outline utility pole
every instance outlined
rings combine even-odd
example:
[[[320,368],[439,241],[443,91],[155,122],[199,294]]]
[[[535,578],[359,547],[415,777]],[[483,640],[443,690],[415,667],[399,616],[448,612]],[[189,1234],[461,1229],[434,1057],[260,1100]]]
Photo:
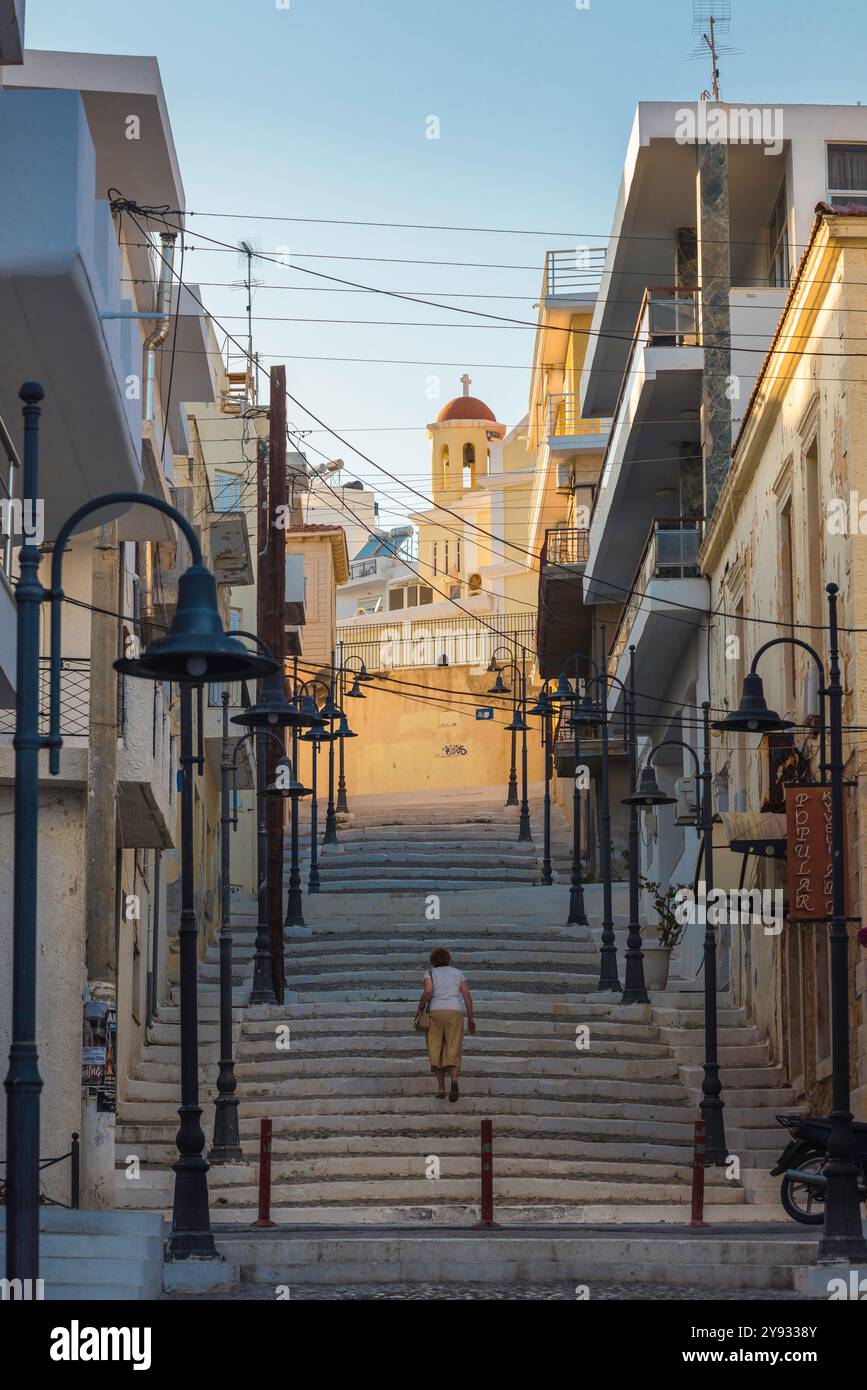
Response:
[[[266,574],[264,624],[259,630],[284,674],[286,650],[285,617],[285,572],[287,496],[286,455],[286,378],[285,365],[271,367],[270,380],[270,422],[267,525],[265,536],[265,554]],[[274,989],[278,1002],[282,1002],[284,978],[283,941],[283,868],[284,806],[282,798],[268,799],[266,814],[268,834],[268,917],[271,945]],[[266,759],[267,781],[273,781],[278,753],[274,740],[268,740]]]
[[[102,527],[92,553],[92,602],[90,646],[89,727],[85,844],[86,848],[85,896],[87,997],[91,1000],[115,1009],[117,1005],[116,909],[116,881],[117,805],[118,679],[112,663],[118,655],[118,620],[113,615],[119,607],[120,553],[115,522]],[[85,1206],[95,1209],[115,1207],[115,1112],[100,1108],[97,1096],[84,1094],[82,1106],[82,1194]]]

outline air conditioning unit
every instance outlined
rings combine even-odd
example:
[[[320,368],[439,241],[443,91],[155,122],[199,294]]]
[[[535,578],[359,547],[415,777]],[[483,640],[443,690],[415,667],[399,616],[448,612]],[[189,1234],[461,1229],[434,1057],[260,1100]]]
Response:
[[[677,825],[695,825],[698,812],[698,794],[695,777],[684,777],[676,780],[674,789],[677,800],[674,819]]]
[[[573,465],[568,462],[559,462],[557,465],[557,478],[556,491],[560,494],[569,494],[573,490],[574,482],[574,478]]]

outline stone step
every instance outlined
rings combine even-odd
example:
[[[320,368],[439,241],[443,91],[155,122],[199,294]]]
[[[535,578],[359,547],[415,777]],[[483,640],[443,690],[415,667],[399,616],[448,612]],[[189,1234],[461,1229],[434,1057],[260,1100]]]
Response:
[[[292,1067],[298,1060],[336,1063],[341,1059],[347,1060],[380,1057],[386,1045],[390,1056],[418,1059],[419,1043],[415,1035],[396,1034],[355,1037],[350,1041],[344,1036],[304,1036],[297,1028],[290,1032],[288,1049],[275,1032],[260,1038],[245,1037],[243,1051],[244,1064],[265,1065],[291,1049]],[[528,1059],[560,1060],[575,1053],[572,1036],[568,1032],[562,1040],[501,1035],[497,1037],[474,1035],[472,1043],[472,1055],[477,1058],[508,1059],[526,1066]],[[595,1039],[589,1054],[579,1054],[620,1061],[633,1059],[645,1062],[657,1059],[673,1067],[666,1049],[657,1043],[629,1042]],[[180,1063],[180,1048],[164,1046],[152,1060],[165,1064]]]
[[[737,1236],[695,1232],[666,1236],[653,1233],[537,1230],[466,1231],[343,1232],[298,1234],[240,1231],[218,1236],[220,1253],[241,1265],[244,1279],[269,1286],[315,1283],[403,1283],[417,1281],[422,1270],[425,1282],[446,1284],[532,1282],[564,1282],[592,1290],[602,1283],[655,1284],[705,1288],[712,1299],[723,1289],[791,1290],[794,1268],[812,1263],[816,1240],[798,1235],[776,1219],[774,1239],[752,1234],[747,1227]],[[502,1221],[518,1219],[514,1208],[504,1208],[496,1213]],[[476,1208],[461,1211],[464,1223],[476,1218]],[[535,1208],[530,1213],[539,1222],[545,1219],[545,1208]],[[436,1221],[444,1223],[452,1217],[445,1211]],[[682,1212],[676,1211],[674,1219],[682,1221]]]
[[[347,1083],[354,1088],[356,1077],[382,1078],[384,1082],[400,1084],[418,1077],[420,1060],[426,1065],[427,1056],[416,1054],[324,1057],[303,1058],[295,1054],[288,1061],[286,1054],[246,1060],[247,1054],[236,1066],[236,1077],[244,1080],[246,1093],[254,1094],[249,1088],[259,1077],[285,1081],[290,1074],[293,1080],[304,1078],[327,1080],[344,1077],[353,1079]],[[627,1082],[643,1080],[677,1084],[676,1064],[669,1058],[626,1059],[577,1053],[573,1047],[571,1056],[536,1058],[532,1073],[534,1083],[562,1078],[598,1078]],[[501,1054],[490,1056],[476,1054],[474,1047],[466,1047],[465,1065],[471,1074],[473,1089],[477,1079],[501,1077],[505,1079],[529,1073],[526,1058]]]

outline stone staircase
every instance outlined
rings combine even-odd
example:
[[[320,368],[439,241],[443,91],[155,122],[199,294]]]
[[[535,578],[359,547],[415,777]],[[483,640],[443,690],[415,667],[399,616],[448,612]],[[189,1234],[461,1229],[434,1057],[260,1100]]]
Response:
[[[306,926],[287,933],[287,999],[281,1007],[236,1007],[238,1093],[245,1164],[212,1166],[209,1179],[213,1221],[248,1224],[255,1218],[258,1136],[261,1117],[273,1120],[273,1220],[301,1225],[471,1223],[479,1212],[479,1119],[493,1119],[496,1216],[502,1223],[686,1223],[689,1218],[691,1146],[701,1084],[701,995],[678,983],[646,1005],[624,1008],[616,996],[597,994],[598,928],[566,928],[568,890],[519,882],[498,886],[419,878],[412,889],[384,876],[348,902],[328,893],[304,897]],[[706,1221],[730,1223],[783,1220],[775,1181],[764,1172],[781,1145],[774,1112],[792,1107],[793,1096],[742,1013],[721,993],[718,1003],[728,1146],[739,1162],[736,1177],[708,1169]],[[170,1213],[179,1084],[178,1010],[175,997],[162,1010],[118,1115],[118,1204]],[[466,1040],[460,1102],[437,1102],[421,1037],[410,1030],[428,952],[437,943],[447,945],[472,987],[480,1031]],[[217,1056],[217,952],[212,947],[200,968],[201,1091],[206,1132],[212,1130]],[[252,900],[235,902],[235,1005],[243,1005],[249,991],[255,918]],[[588,913],[598,922],[601,889],[587,887]],[[142,1160],[139,1179],[127,1178],[131,1153]],[[429,895],[447,885],[434,920]],[[401,835],[424,824],[406,819],[399,822]],[[617,893],[614,908],[622,923],[623,894]]]
[[[349,813],[338,816],[338,844],[319,847],[320,890],[324,892],[377,892],[384,888],[425,893],[539,881],[538,847],[531,842],[518,842],[518,808],[504,806],[505,789],[486,788],[445,794],[420,793],[411,797],[352,797]],[[309,866],[309,820],[304,803],[299,834],[302,850],[302,882],[306,889]],[[324,825],[324,806],[319,803],[320,836]],[[289,850],[287,834],[285,852],[288,877]]]

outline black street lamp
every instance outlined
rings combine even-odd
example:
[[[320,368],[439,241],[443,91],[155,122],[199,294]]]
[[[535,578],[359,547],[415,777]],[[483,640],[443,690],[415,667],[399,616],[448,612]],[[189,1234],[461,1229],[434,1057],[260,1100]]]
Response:
[[[373,679],[368,673],[364,661],[359,657],[343,657],[343,641],[339,645],[340,653],[337,676],[341,708],[344,698],[366,699],[361,685],[369,682]],[[348,813],[347,787],[345,771],[345,762],[344,739],[339,742],[339,760],[336,811],[340,813]],[[352,684],[350,688],[346,688],[348,675],[352,675]],[[358,663],[358,670],[350,663]]]
[[[638,806],[627,798],[623,800],[629,807],[628,855],[629,861],[628,922],[623,993],[621,997],[621,1004],[649,1003],[644,975],[640,914],[639,879],[639,839]],[[637,773],[637,746],[635,672],[635,648],[632,644],[629,649],[630,656],[628,687],[618,681],[624,696],[626,721],[628,729],[628,769],[630,786],[635,788]]]
[[[231,900],[230,865],[230,830],[237,826],[237,810],[230,805],[230,776],[233,764],[229,740],[229,691],[225,687],[222,692],[221,798],[221,920],[220,943],[220,1049],[213,1139],[209,1157],[211,1163],[243,1162],[238,1120],[237,1081],[234,1074]]]
[[[843,690],[840,678],[837,605],[838,586],[832,582],[826,586],[829,614],[829,663],[827,684],[822,659],[812,646],[790,635],[771,640],[758,650],[744,683],[740,708],[712,726],[719,731],[771,733],[792,726],[767,707],[757,667],[762,654],[773,646],[783,644],[801,647],[816,663],[822,680],[821,698],[828,701],[830,736],[830,761],[823,756],[824,770],[830,771],[832,868],[833,882],[832,915],[815,920],[830,923],[832,1090],[831,1128],[827,1147],[828,1161],[824,1168],[825,1190],[823,1233],[817,1255],[821,1262],[863,1263],[867,1257],[867,1243],[863,1238],[851,1107],[849,1041],[848,924],[845,908],[845,837],[843,735]]]
[[[706,1125],[706,1163],[711,1166],[723,1166],[728,1159],[718,1052],[717,979],[717,935],[711,913],[706,910],[704,945],[704,1024],[705,1048],[700,1113]],[[692,745],[679,740],[663,740],[651,748],[637,788],[627,802],[637,808],[676,804],[676,799],[659,789],[653,765],[656,753],[664,747],[675,747],[688,752],[695,766],[697,787],[701,788],[695,828],[702,834],[706,902],[710,897],[714,884],[712,774],[711,768],[709,704],[706,700],[703,704],[703,756],[701,761]]]
[[[512,716],[514,722],[517,711],[517,690],[520,677],[517,666],[511,656],[511,649],[503,646],[494,649],[488,668],[490,674],[496,673],[496,680],[487,693],[499,696],[510,693],[502,678],[502,670],[512,670],[514,686]],[[506,806],[519,805],[516,768],[517,754],[517,729],[507,726],[511,733],[511,753]],[[502,651],[510,658],[503,666],[498,665],[497,658]]]
[[[552,719],[554,708],[549,697],[549,682],[545,681],[534,705],[528,712],[529,716],[542,718],[542,741],[544,752],[543,844],[542,875],[542,886],[549,886],[553,884],[551,853],[551,801]]]
[[[301,740],[310,744],[311,758],[310,848],[310,857],[307,894],[319,893],[320,889],[320,878],[318,858],[318,806],[317,783],[318,761],[321,743],[329,739],[330,733],[326,732],[326,721],[320,714],[316,704],[316,687],[321,686],[328,696],[330,688],[326,681],[313,677],[299,687],[300,707],[305,714],[308,726],[307,732],[301,735]]]
[[[557,686],[551,698],[555,703],[572,706],[572,713],[569,721],[573,731],[574,751],[572,838],[572,855],[568,925],[589,926],[584,898],[581,857],[580,728],[589,725],[598,725],[602,719],[592,702],[586,689],[584,699],[578,702],[578,664],[583,661],[598,675],[598,669],[592,658],[577,652],[566,666],[574,664],[576,673],[574,692],[571,686],[564,667],[558,678]]]
[[[304,719],[294,700],[286,699],[284,673],[278,669],[260,684],[257,702],[232,717],[231,722],[247,729],[256,736],[255,749],[257,776],[257,899],[258,907],[253,979],[249,1002],[257,1004],[275,1004],[274,971],[268,909],[268,836],[266,806],[266,737],[289,727],[297,727]],[[257,634],[241,630],[237,634],[257,643],[260,649],[270,654],[267,644]],[[285,743],[277,737],[281,751],[285,751]],[[280,897],[282,901],[282,868]]]
[[[335,799],[335,765],[334,754],[336,735],[334,724],[343,712],[335,700],[336,667],[332,656],[332,669],[328,697],[320,710],[321,717],[328,721],[329,730],[328,743],[328,799],[323,844],[338,844]]]
[[[16,695],[12,1038],[5,1087],[7,1095],[7,1277],[38,1279],[39,1247],[40,1079],[36,1038],[37,880],[39,751],[49,749],[49,774],[60,773],[60,675],[62,566],[66,543],[89,514],[108,507],[148,505],[171,518],[190,544],[192,563],[179,580],[177,609],[169,634],[151,643],[141,661],[120,661],[114,665],[129,675],[182,682],[182,754],[192,762],[192,682],[251,677],[273,670],[273,662],[250,656],[236,639],[224,632],[219,618],[215,577],[204,567],[199,539],[187,519],[162,500],[127,491],[103,495],[78,508],[62,526],[54,544],[50,590],[39,583],[40,550],[26,540],[19,553]],[[207,1171],[198,1094],[195,904],[192,889],[192,795],[182,801],[182,867],[181,964],[181,1102],[171,1247],[175,1255],[215,1255],[208,1214]],[[37,382],[22,385],[24,428],[23,498],[39,497],[38,423],[44,391]],[[40,605],[50,600],[50,724],[47,738],[39,730]],[[183,784],[192,783],[187,765]]]
[[[603,889],[603,907],[598,991],[614,992],[620,989],[617,961],[616,939],[613,918],[612,870],[611,855],[610,764],[608,702],[609,683],[613,680],[623,689],[622,684],[616,677],[611,677],[607,671],[606,630],[604,625],[600,629],[601,643],[601,658],[593,684],[596,689],[602,752],[600,836],[600,853]],[[628,742],[627,705],[624,701],[623,722],[624,745]]]

